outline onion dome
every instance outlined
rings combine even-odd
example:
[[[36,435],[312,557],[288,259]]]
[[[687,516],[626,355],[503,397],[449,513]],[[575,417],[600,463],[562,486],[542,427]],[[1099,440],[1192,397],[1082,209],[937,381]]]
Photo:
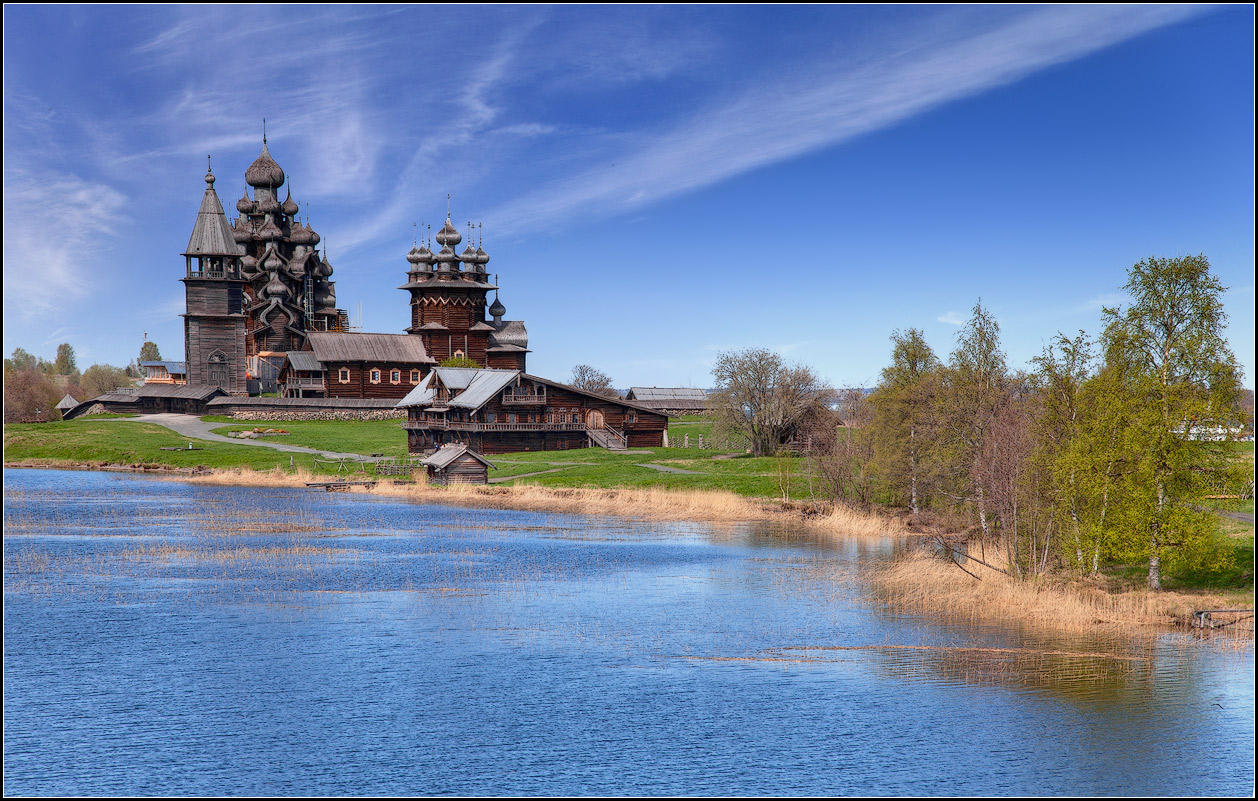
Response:
[[[277,188],[284,184],[285,176],[283,171],[271,156],[264,140],[262,152],[246,171],[245,176],[246,182],[255,188],[266,187]]]
[[[490,257],[481,247],[478,247],[476,251],[476,263],[482,267],[489,261]]]
[[[216,180],[215,176],[213,176],[212,171],[208,171],[204,179],[208,186],[212,188]]]
[[[261,240],[270,242],[282,239],[283,235],[281,230],[277,227],[273,220],[268,218],[266,222],[258,232],[258,236]]]
[[[440,270],[448,272],[457,261],[457,257],[452,248],[447,244],[435,255],[435,259],[440,265]]]
[[[291,227],[290,239],[294,244],[312,246],[317,242],[312,231],[299,221],[295,221]]]
[[[289,297],[290,291],[279,278],[275,273],[265,287],[265,291],[268,298],[277,299],[283,299]]]
[[[462,240],[461,235],[453,225],[448,217],[444,226],[435,236],[436,241],[440,244],[452,248],[458,245]]]
[[[308,225],[305,226],[310,238],[309,244],[312,246],[319,244],[321,237],[313,228]]]
[[[327,278],[331,276],[333,272],[333,268],[328,261],[325,253],[322,257],[318,267],[316,271],[316,275],[321,278]]]
[[[274,272],[280,269],[284,264],[274,249],[268,249],[265,258],[263,262],[263,266],[267,271]]]
[[[291,217],[297,214],[299,210],[298,206],[291,198],[291,190],[287,196],[285,201],[280,205],[280,210],[287,216]]]
[[[253,235],[247,222],[239,219],[233,229],[233,240],[241,245],[252,241]]]
[[[430,272],[432,269],[432,265],[437,258],[426,245],[420,247],[417,254],[419,266],[422,271]]]
[[[274,214],[280,211],[280,206],[278,202],[268,194],[263,193],[261,199],[256,202],[254,207],[260,212],[266,214]]]
[[[488,309],[489,314],[495,318],[495,320],[499,320],[506,312],[505,307],[496,296],[494,301]]]
[[[290,260],[288,267],[288,273],[298,280],[300,280],[304,277],[306,272],[304,259],[295,259]]]
[[[413,246],[406,256],[406,260],[413,265],[417,265],[423,260],[419,249],[417,246]]]
[[[237,201],[236,206],[239,213],[244,214],[249,214],[254,213],[256,208],[254,202],[249,199],[247,191],[243,194],[241,199]]]
[[[245,255],[241,261],[242,271],[247,278],[254,278],[258,273],[258,262],[252,255]]]
[[[476,265],[476,255],[474,250],[469,243],[463,252],[460,256],[460,260],[466,264],[470,268]]]

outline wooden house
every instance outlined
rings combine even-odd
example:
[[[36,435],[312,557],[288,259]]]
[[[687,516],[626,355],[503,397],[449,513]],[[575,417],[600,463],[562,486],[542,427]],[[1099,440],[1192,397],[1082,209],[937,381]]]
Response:
[[[223,389],[216,386],[197,386],[158,384],[132,388],[119,389],[80,403],[71,410],[63,412],[64,419],[72,419],[99,405],[110,413],[137,413],[141,414],[176,413],[199,415],[209,414],[208,405],[212,399],[230,395]]]
[[[625,398],[641,405],[670,415],[695,414],[702,414],[706,411],[707,393],[704,389],[686,388],[631,387]]]
[[[397,405],[407,410],[408,451],[420,454],[450,443],[463,444],[483,454],[538,450],[561,450],[594,446],[616,449],[663,446],[668,416],[631,402],[596,394],[514,370],[438,367]]]
[[[145,370],[145,384],[187,384],[187,370],[185,362],[164,361],[143,361],[138,364]]]
[[[437,362],[426,353],[422,339],[409,334],[333,333],[310,332],[307,337],[308,350],[288,352],[278,378],[281,396],[288,398],[314,397],[335,398],[403,398],[425,378]]]
[[[479,454],[460,444],[446,444],[420,462],[426,467],[429,484],[446,486],[452,484],[488,484],[488,469],[493,465]]]

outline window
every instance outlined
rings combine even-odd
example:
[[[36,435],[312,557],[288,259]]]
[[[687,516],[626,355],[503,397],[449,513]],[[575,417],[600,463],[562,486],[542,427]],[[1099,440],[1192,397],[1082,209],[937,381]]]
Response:
[[[376,384],[380,383],[381,379],[381,369],[372,369],[370,372],[370,379],[371,383]]]
[[[416,369],[412,369],[410,373],[410,382],[413,384],[417,384],[420,379],[420,371]]]
[[[636,423],[636,412],[632,411],[627,412],[627,422],[631,424]]]
[[[338,379],[339,383],[349,383],[350,379],[350,371],[348,367],[343,367],[339,369],[338,375]]]
[[[396,384],[400,383],[401,379],[401,371],[397,369],[393,369],[390,374],[390,380],[392,384]]]
[[[496,416],[494,413],[491,412],[487,414],[487,422],[491,423],[495,422]]]
[[[580,417],[579,413],[574,412],[571,416],[571,423],[580,423]]]
[[[456,349],[453,354],[453,358],[459,359],[464,358],[465,354],[463,350],[459,349]]]

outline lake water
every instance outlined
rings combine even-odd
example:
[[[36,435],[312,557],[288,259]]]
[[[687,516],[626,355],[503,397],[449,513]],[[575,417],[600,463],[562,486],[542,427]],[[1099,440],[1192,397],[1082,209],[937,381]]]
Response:
[[[1178,634],[1108,642],[957,624],[895,612],[867,600],[860,577],[894,545],[807,537],[769,527],[631,523],[614,519],[434,506],[362,495],[211,487],[107,473],[17,470],[4,473],[4,793],[15,795],[541,794],[546,795],[1246,795],[1254,793],[1254,651],[1197,644]]]

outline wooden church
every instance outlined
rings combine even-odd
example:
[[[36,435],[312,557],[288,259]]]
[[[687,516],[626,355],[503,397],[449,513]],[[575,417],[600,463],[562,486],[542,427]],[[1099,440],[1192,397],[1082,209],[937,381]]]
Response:
[[[351,399],[407,409],[410,451],[423,452],[447,444],[465,445],[484,452],[585,447],[660,446],[668,417],[645,406],[575,389],[527,374],[528,333],[523,321],[504,319],[506,311],[486,269],[489,257],[469,226],[467,244],[447,215],[443,228],[407,253],[406,282],[400,287],[409,297],[411,325],[401,334],[350,332],[347,312],[337,307],[332,265],[318,247],[321,240],[288,192],[278,200],[288,176],[271,156],[264,133],[261,153],[245,172],[246,191],[234,206],[239,216],[230,221],[214,188],[215,176],[208,170],[200,209],[185,254],[185,368],[188,387],[215,388],[235,397],[275,392],[283,399],[325,399],[330,403]],[[468,360],[479,368],[438,368],[445,360]]]

